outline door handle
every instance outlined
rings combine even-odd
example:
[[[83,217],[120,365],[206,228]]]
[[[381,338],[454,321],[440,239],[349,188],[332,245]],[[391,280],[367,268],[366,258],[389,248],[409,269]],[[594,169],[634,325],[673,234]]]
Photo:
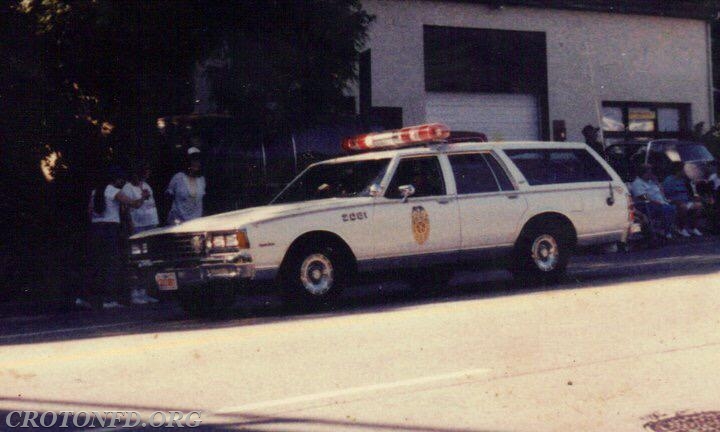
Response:
[[[441,199],[437,200],[437,203],[444,205],[444,204],[448,204],[451,200],[452,199]]]
[[[613,185],[612,183],[609,183],[609,195],[606,200],[606,204],[609,206],[610,206],[614,205],[615,201]]]
[[[506,196],[508,197],[506,198],[511,199],[517,199],[519,195],[517,194],[511,194]]]

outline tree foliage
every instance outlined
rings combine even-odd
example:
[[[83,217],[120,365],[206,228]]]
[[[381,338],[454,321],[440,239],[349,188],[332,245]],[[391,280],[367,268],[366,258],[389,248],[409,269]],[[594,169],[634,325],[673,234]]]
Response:
[[[210,22],[216,22],[220,28],[220,49],[215,53],[220,62],[208,68],[217,104],[220,110],[237,114],[241,117],[272,128],[305,126],[348,110],[345,89],[356,76],[355,62],[367,36],[367,28],[372,19],[361,7],[358,0],[328,1],[324,0],[294,1],[290,0],[250,1],[225,3],[223,7],[211,10],[211,15],[204,18]]]
[[[194,105],[194,76],[197,64],[208,60],[207,74],[218,110],[239,116],[260,130],[296,127],[318,121],[343,109],[345,88],[355,75],[355,60],[371,19],[362,9],[358,0],[216,0],[15,0],[0,2],[0,144],[3,181],[11,195],[2,201],[4,222],[0,246],[0,268],[7,261],[8,249],[31,246],[34,235],[36,245],[80,246],[82,228],[86,223],[87,188],[105,166],[151,148],[157,117],[192,112]],[[40,170],[40,161],[50,154],[53,158],[54,182],[45,182]]]

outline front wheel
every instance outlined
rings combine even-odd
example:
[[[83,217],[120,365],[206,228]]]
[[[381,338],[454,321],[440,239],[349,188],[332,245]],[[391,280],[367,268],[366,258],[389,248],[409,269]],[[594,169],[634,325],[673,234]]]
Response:
[[[514,264],[512,270],[516,278],[526,283],[551,283],[559,281],[566,272],[572,243],[570,233],[562,227],[552,226],[548,223],[543,223],[531,228],[524,232],[516,244]]]
[[[340,295],[347,282],[348,276],[348,263],[339,247],[329,244],[316,246],[310,245],[299,248],[289,256],[283,268],[281,276],[284,287],[285,298],[287,305],[314,308],[326,306],[334,302]]]

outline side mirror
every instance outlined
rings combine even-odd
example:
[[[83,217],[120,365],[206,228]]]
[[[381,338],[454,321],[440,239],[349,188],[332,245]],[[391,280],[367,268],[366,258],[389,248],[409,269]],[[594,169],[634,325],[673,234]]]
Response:
[[[370,185],[369,191],[369,195],[372,197],[377,197],[382,196],[383,192],[383,190],[381,186],[377,184],[374,183]]]
[[[413,195],[414,195],[416,191],[414,186],[410,184],[408,185],[402,185],[398,187],[398,189],[402,197],[402,203],[407,202],[408,198]]]

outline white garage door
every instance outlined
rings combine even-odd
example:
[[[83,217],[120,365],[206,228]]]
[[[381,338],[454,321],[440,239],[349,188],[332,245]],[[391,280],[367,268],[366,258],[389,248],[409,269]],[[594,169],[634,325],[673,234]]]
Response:
[[[452,130],[482,132],[492,141],[536,140],[540,138],[540,133],[538,125],[538,112],[536,99],[533,95],[517,94],[476,94],[436,93],[427,93],[426,114],[426,121],[431,122],[440,122],[445,124]]]

